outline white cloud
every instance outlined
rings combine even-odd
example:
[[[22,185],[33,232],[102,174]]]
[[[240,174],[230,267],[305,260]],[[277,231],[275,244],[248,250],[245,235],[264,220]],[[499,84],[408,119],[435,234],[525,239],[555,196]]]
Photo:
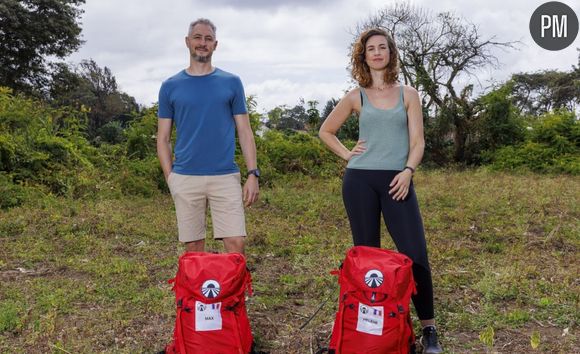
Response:
[[[159,86],[162,81],[188,65],[188,53],[183,41],[189,23],[199,17],[209,18],[217,25],[219,45],[214,55],[214,64],[241,77],[248,94],[257,94],[260,111],[264,111],[282,104],[295,105],[301,96],[306,100],[317,99],[322,105],[331,97],[338,98],[350,86],[346,69],[348,62],[348,48],[353,36],[348,31],[388,4],[381,0],[321,0],[313,1],[301,0],[296,2],[259,0],[240,2],[229,0],[219,0],[211,2],[176,0],[169,2],[149,0],[101,0],[89,1],[84,5],[83,34],[86,44],[69,59],[75,62],[92,57],[99,66],[108,66],[117,78],[120,88],[136,98],[142,104],[149,105],[156,101]],[[532,13],[543,1],[474,0],[470,2],[455,0],[443,0],[436,2],[421,0],[410,3],[435,11],[453,11],[477,25],[485,37],[496,35],[498,41],[522,40],[520,51],[495,52],[503,66],[497,70],[486,69],[478,73],[484,86],[491,80],[504,81],[511,73],[549,69],[568,70],[577,60],[578,40],[566,50],[555,52],[546,51],[537,46],[529,36],[528,21]]]
[[[344,91],[348,89],[349,85],[345,82],[343,86],[337,85],[336,82],[302,82],[292,81],[285,79],[275,79],[253,84],[247,85],[246,89],[246,93],[256,95],[258,102],[262,102],[262,107],[272,108],[279,105],[286,105],[291,107],[299,103],[301,97],[306,101],[317,100],[322,108],[330,96],[339,98],[344,95]],[[266,109],[260,112],[265,113]]]

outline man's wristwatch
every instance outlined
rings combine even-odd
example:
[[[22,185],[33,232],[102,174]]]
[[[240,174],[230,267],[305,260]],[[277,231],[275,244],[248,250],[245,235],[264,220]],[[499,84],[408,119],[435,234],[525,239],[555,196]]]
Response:
[[[260,169],[258,168],[250,170],[247,172],[247,176],[252,175],[253,175],[258,178],[260,177],[261,173],[260,174]]]

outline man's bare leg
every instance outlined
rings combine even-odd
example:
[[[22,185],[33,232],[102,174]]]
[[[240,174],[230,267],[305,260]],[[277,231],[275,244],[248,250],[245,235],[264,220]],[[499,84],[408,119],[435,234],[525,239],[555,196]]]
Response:
[[[203,240],[199,240],[185,243],[185,247],[186,251],[195,252],[204,252],[205,246],[205,240],[201,239]]]
[[[238,237],[233,237],[223,238],[224,246],[226,252],[229,253],[239,253],[244,254],[244,247],[245,237],[241,236],[236,236]]]

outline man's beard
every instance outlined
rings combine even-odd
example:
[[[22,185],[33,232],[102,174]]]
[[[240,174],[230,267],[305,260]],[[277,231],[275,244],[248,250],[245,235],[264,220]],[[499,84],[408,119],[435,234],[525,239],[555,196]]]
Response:
[[[194,60],[200,63],[205,63],[210,62],[212,56],[210,54],[206,56],[201,56],[194,53],[191,55]]]
[[[191,56],[193,59],[194,60],[200,63],[207,63],[211,61],[212,54],[211,52],[204,56],[205,55],[200,55],[196,54],[195,49],[193,52],[192,50]],[[196,50],[198,49],[197,47]]]

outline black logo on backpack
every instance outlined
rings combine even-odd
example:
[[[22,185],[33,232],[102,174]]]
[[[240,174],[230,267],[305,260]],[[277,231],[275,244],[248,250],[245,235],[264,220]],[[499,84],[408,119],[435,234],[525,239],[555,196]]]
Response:
[[[378,270],[371,270],[366,273],[365,278],[365,283],[371,288],[376,288],[380,286],[383,282],[383,274]]]
[[[208,280],[203,283],[202,288],[201,290],[203,295],[208,298],[214,298],[218,296],[220,291],[220,286],[218,282],[214,280]]]

